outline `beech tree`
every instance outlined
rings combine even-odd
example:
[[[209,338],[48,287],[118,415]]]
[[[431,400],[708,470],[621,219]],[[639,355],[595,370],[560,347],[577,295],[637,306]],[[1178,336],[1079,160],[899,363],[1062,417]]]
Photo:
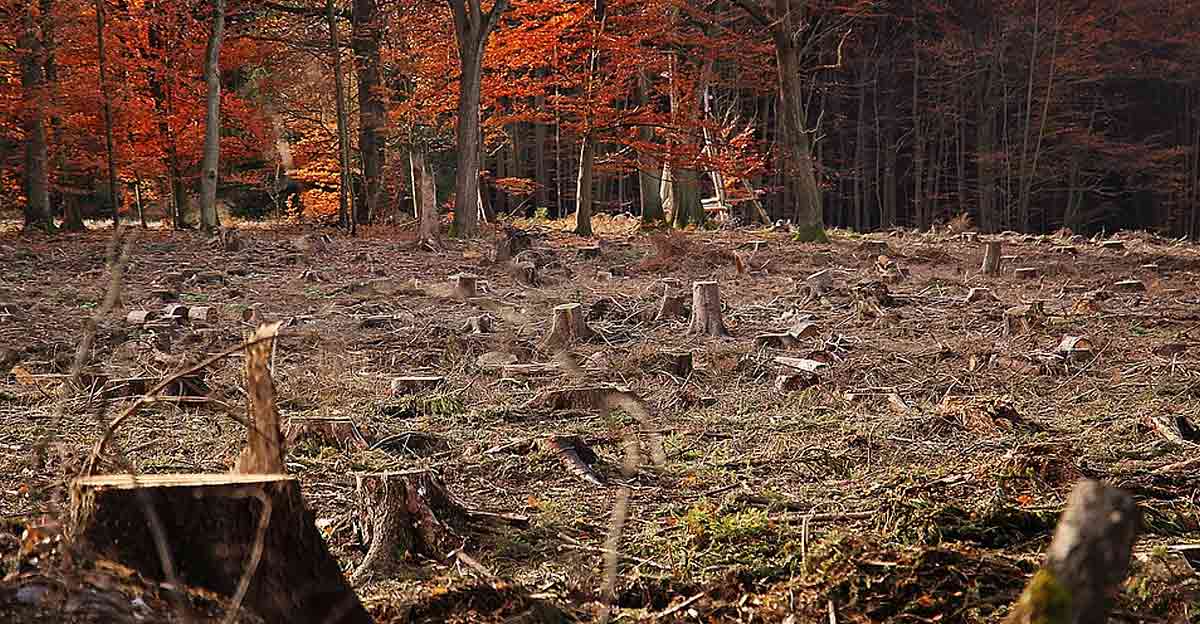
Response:
[[[220,151],[220,109],[221,102],[220,71],[220,51],[224,34],[225,14],[225,0],[210,0],[212,13],[211,26],[205,53],[204,76],[207,90],[206,99],[205,132],[203,159],[201,167],[201,226],[208,230],[214,229],[219,226],[216,205],[216,200]]]

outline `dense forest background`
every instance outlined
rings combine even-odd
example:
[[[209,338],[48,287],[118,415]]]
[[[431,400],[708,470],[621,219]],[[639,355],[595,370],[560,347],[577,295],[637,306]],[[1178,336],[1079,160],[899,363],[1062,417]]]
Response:
[[[967,214],[982,231],[1145,228],[1176,236],[1200,235],[1200,3],[1183,0],[1030,0],[858,1],[515,0],[480,6],[477,1],[381,0],[4,0],[0,37],[0,196],[6,210],[23,206],[26,223],[70,228],[118,210],[186,226],[205,202],[204,180],[233,215],[379,224],[411,219],[425,202],[429,214],[463,213],[477,184],[481,217],[502,213],[564,217],[578,211],[638,214],[684,226],[722,214],[806,222],[805,209],[818,205],[822,224],[855,228],[926,227]],[[205,135],[219,128],[219,150],[206,156]]]

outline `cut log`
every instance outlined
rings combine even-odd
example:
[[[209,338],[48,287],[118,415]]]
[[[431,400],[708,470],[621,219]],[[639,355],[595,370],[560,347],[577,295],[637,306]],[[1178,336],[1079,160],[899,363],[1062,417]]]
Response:
[[[1156,263],[1147,263],[1149,264],[1144,264],[1139,267],[1145,271],[1152,272],[1156,273],[1160,271],[1160,266]]]
[[[478,277],[474,275],[464,273],[460,273],[450,277],[454,285],[454,296],[460,299],[469,299],[477,296],[477,285]]]
[[[1039,275],[1039,269],[1032,267],[1021,267],[1014,270],[1014,276],[1020,279],[1036,279]]]
[[[306,443],[343,450],[362,450],[370,447],[367,438],[351,418],[343,417],[293,417],[288,420],[285,430],[285,443],[288,448],[293,448],[299,444]]]
[[[162,313],[163,318],[179,321],[181,321],[189,316],[189,309],[187,306],[180,304],[168,304],[163,308]]]
[[[714,281],[698,281],[693,283],[692,312],[689,333],[716,337],[727,336],[728,332],[722,318],[720,297],[718,283]]]
[[[543,447],[557,455],[567,469],[580,479],[594,485],[602,486],[606,483],[603,478],[591,468],[590,464],[595,463],[597,458],[594,452],[579,438],[575,436],[551,436],[543,440]]]
[[[487,314],[469,317],[460,330],[464,333],[483,334],[492,332],[494,319],[491,315]]]
[[[142,310],[135,310],[128,313],[126,317],[126,322],[132,325],[144,325],[158,319],[160,315],[159,311]]]
[[[245,366],[248,403],[247,425],[248,431],[247,444],[235,463],[234,472],[244,474],[281,474],[286,472],[284,461],[285,450],[270,367],[273,342],[282,324],[282,322],[261,325],[253,334],[248,335],[245,350]]]
[[[1041,302],[1035,302],[1028,305],[1020,305],[1009,308],[1004,311],[1004,332],[1007,337],[1028,331],[1044,325],[1046,316]]]
[[[799,341],[794,336],[789,333],[770,333],[766,334],[761,334],[755,337],[755,346],[780,349],[789,349],[799,345]]]
[[[1006,624],[1102,624],[1107,621],[1110,595],[1114,594],[1127,575],[1133,544],[1141,523],[1139,510],[1129,494],[1093,481],[1085,480],[1077,484],[1071,494],[1047,552],[1045,565],[1031,580],[1007,619]]]
[[[1146,290],[1144,283],[1139,280],[1133,279],[1119,281],[1113,284],[1113,289],[1119,292],[1142,292]]]
[[[217,317],[216,308],[206,306],[188,307],[188,321],[198,323],[210,323],[215,321]]]
[[[546,340],[546,345],[553,347],[564,347],[579,341],[585,341],[594,335],[593,330],[588,326],[583,313],[582,305],[578,303],[573,303],[555,306],[551,330]]]
[[[1124,241],[1115,239],[1108,240],[1102,241],[1098,244],[1102,249],[1113,250],[1122,250],[1126,247]]]
[[[352,583],[358,585],[375,578],[384,578],[398,568],[407,554],[438,560],[445,559],[452,550],[463,543],[459,534],[468,521],[467,511],[448,492],[440,478],[428,471],[412,473],[385,473],[359,474],[355,476],[358,503],[355,523],[368,549],[367,554],[352,576]]]
[[[1001,241],[997,240],[985,241],[984,256],[981,268],[981,272],[987,275],[996,275],[1000,274],[1002,246]]]
[[[1090,340],[1084,337],[1076,336],[1064,336],[1055,351],[1068,361],[1085,361],[1093,358],[1093,346]]]
[[[269,622],[307,624],[365,624],[371,621],[325,544],[304,501],[297,480],[286,475],[257,475],[178,474],[174,475],[105,475],[76,479],[72,484],[68,537],[76,544],[159,582],[166,582],[158,547],[166,549],[177,581],[227,597],[237,596],[244,575],[248,574],[242,606]],[[155,522],[148,521],[147,510],[152,510]],[[156,540],[157,529],[161,529],[161,541]]]
[[[973,303],[987,301],[994,301],[995,299],[989,288],[971,288],[966,298],[966,303]]]
[[[426,391],[434,390],[445,384],[445,378],[441,376],[404,376],[392,380],[390,389],[393,396],[411,395]]]

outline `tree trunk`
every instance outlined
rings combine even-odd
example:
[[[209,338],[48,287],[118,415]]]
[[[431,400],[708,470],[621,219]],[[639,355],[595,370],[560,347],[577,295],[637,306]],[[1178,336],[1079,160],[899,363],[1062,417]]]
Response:
[[[211,30],[206,47],[204,73],[207,90],[204,149],[201,170],[201,224],[204,229],[212,230],[219,226],[216,202],[220,148],[220,71],[219,60],[224,31],[225,0],[210,0],[213,12]]]
[[[540,209],[548,208],[549,200],[549,189],[551,185],[546,166],[546,156],[547,129],[546,124],[539,121],[534,122],[534,177],[537,186],[534,195],[534,214]],[[545,106],[545,98],[542,94],[535,97],[535,110],[543,110]]]
[[[1072,492],[1048,550],[1045,565],[1033,578],[1006,620],[1007,624],[1102,624],[1106,622],[1110,598],[1127,576],[1134,541],[1141,524],[1139,508],[1128,494],[1094,481],[1080,481]]]
[[[422,144],[412,146],[409,153],[414,205],[414,210],[419,222],[419,241],[424,244],[440,247],[440,232],[437,207],[437,197],[434,174],[427,158],[427,148]]]
[[[638,153],[638,166],[639,194],[642,224],[651,225],[658,224],[665,220],[663,203],[661,191],[661,181],[658,174],[661,170],[656,162],[650,155],[643,153]],[[640,107],[649,107],[651,86],[649,78],[645,72],[640,72],[638,82],[638,101]],[[653,139],[654,133],[649,127],[644,126],[638,129],[639,139],[648,142]]]
[[[703,227],[705,220],[705,215],[700,195],[699,176],[697,170],[690,168],[681,168],[674,172],[671,178],[671,197],[673,205],[673,223],[675,228],[682,228],[692,225]]]
[[[365,195],[361,210],[355,215],[358,223],[366,223],[379,218],[383,171],[386,155],[382,133],[386,127],[386,108],[380,69],[381,64],[380,45],[383,29],[382,19],[378,7],[377,0],[354,0],[352,44],[356,59],[359,112],[359,148],[361,156]]]
[[[21,84],[24,100],[27,104],[24,123],[26,137],[24,171],[24,183],[26,198],[24,213],[24,229],[41,228],[47,230],[54,228],[50,208],[48,178],[48,152],[46,132],[43,51],[32,4],[25,6],[22,35],[19,45],[25,52],[21,62]]]
[[[104,35],[105,27],[105,13],[104,8],[105,0],[96,0],[97,42],[99,81],[99,86],[103,102],[103,115],[104,119],[109,195],[112,206],[113,227],[118,227],[119,223],[120,200],[117,191],[117,178],[112,127],[111,95],[107,80],[107,68],[106,47]]]
[[[575,234],[582,236],[593,236],[591,223],[593,196],[593,168],[595,157],[594,150],[595,146],[593,139],[589,136],[584,136],[581,141],[581,150],[576,192],[576,223]]]
[[[227,597],[242,597],[241,605],[268,621],[301,624],[367,624],[371,621],[328,550],[294,478],[282,475],[177,474],[173,475],[105,475],[76,479],[71,486],[70,538],[109,559],[126,565],[148,578],[160,581],[174,580]],[[160,548],[173,565],[165,574]]]
[[[456,134],[458,150],[455,189],[454,236],[472,238],[478,233],[479,197],[480,152],[478,147],[482,58],[460,44],[462,70]]]
[[[786,178],[790,198],[794,203],[794,220],[798,240],[810,242],[827,242],[824,226],[821,198],[815,175],[810,139],[805,127],[806,123],[803,106],[799,51],[792,39],[795,19],[786,0],[775,0],[779,17],[773,28],[775,44],[783,132]]]
[[[350,151],[343,71],[341,65],[341,52],[335,15],[333,0],[326,0],[326,9],[335,86],[336,121],[338,136],[339,170],[339,224],[353,233],[356,229],[357,215],[353,214],[354,206],[352,185],[353,181],[350,163]]]

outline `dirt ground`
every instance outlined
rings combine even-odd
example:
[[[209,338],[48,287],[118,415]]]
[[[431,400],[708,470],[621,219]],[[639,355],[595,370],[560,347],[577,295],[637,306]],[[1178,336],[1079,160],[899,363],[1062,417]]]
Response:
[[[92,316],[106,307],[108,232],[0,240],[0,518],[0,549],[13,571],[23,529],[61,511],[65,479],[78,474],[105,421],[127,406],[147,377],[156,380],[231,346],[259,319],[284,321],[273,367],[283,417],[349,416],[374,443],[364,449],[301,442],[287,456],[332,550],[349,574],[365,554],[354,526],[355,473],[429,468],[467,508],[526,517],[462,529],[462,549],[478,566],[413,557],[399,572],[358,589],[377,621],[547,621],[596,618],[603,576],[601,555],[619,491],[629,491],[629,515],[621,536],[616,622],[656,616],[683,621],[998,622],[1038,564],[1071,484],[1084,477],[1106,480],[1135,494],[1146,519],[1130,579],[1119,596],[1115,622],[1200,622],[1200,537],[1200,426],[1199,246],[1138,233],[1121,233],[1121,248],[1078,237],[1001,235],[1005,259],[1000,276],[980,275],[982,245],[954,232],[833,233],[830,245],[800,244],[782,232],[741,230],[669,235],[637,232],[633,222],[603,220],[600,247],[545,224],[528,224],[539,284],[524,285],[507,265],[491,262],[495,241],[447,242],[443,251],[419,249],[407,231],[368,227],[358,239],[285,228],[242,228],[235,252],[198,233],[135,232],[117,306],[100,318],[82,377],[89,389],[59,400],[59,388]],[[245,437],[241,361],[236,355],[208,367],[184,392],[204,400],[155,403],[116,431],[110,450],[145,473],[227,472]],[[689,336],[687,317],[653,318],[665,290],[689,295],[695,280],[718,280],[729,337]],[[534,400],[555,389],[608,383],[627,387],[644,403],[649,415]],[[581,302],[595,337],[572,346],[570,367],[545,342],[554,305]],[[584,481],[540,440],[575,435],[595,456],[591,466],[604,485]],[[159,310],[168,301],[212,308],[214,320],[133,325],[125,320],[131,310]],[[823,362],[815,379],[802,375],[777,388],[780,355]],[[394,377],[443,375],[441,387],[397,397],[389,389]],[[492,351],[549,367],[505,372],[481,367],[479,357]],[[480,276],[478,298],[456,299],[448,277],[461,271]],[[814,326],[790,344],[758,344],[760,334],[784,332],[807,319]],[[638,439],[641,460],[630,477],[622,474],[624,439]],[[467,318],[486,314],[493,320],[491,334],[463,331]],[[693,372],[673,371],[668,353],[692,352]],[[1082,352],[1057,351],[1065,335],[1085,338]],[[826,269],[829,289],[812,288],[809,276]],[[650,461],[658,443],[666,461]]]

